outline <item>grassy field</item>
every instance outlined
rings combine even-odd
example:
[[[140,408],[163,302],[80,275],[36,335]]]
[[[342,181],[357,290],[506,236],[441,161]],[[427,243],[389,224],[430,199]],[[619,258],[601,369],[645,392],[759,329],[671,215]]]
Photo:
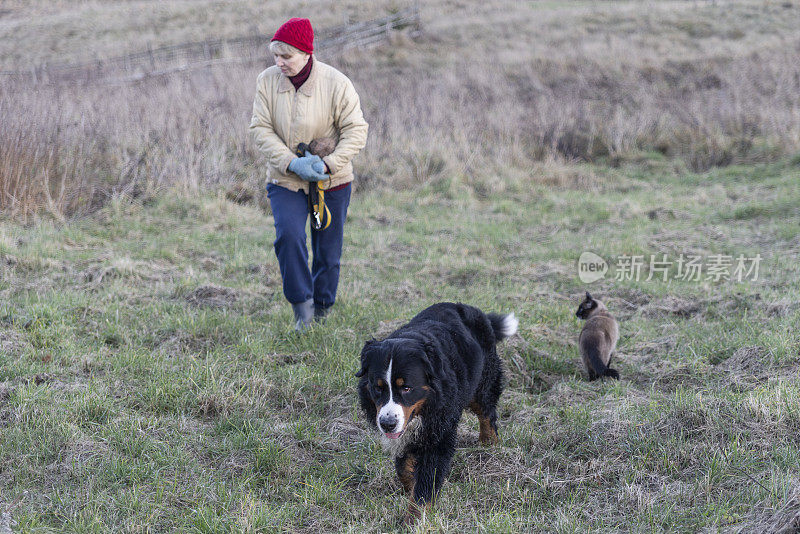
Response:
[[[354,374],[363,340],[384,334],[434,301],[458,300],[520,316],[520,332],[500,349],[510,378],[499,408],[502,444],[488,449],[478,445],[475,417],[464,416],[452,475],[420,531],[632,531],[763,530],[795,495],[800,479],[800,386],[797,381],[800,308],[797,277],[800,189],[797,163],[737,167],[694,175],[656,158],[622,169],[576,165],[573,172],[584,177],[579,187],[527,186],[479,199],[461,183],[432,183],[424,191],[358,195],[351,206],[339,303],[328,322],[302,337],[293,335],[271,247],[271,219],[261,211],[212,196],[112,204],[90,219],[25,227],[5,222],[0,232],[0,345],[6,356],[0,364],[0,502],[20,500],[12,514],[21,532],[51,531],[330,532],[394,531],[402,518],[404,502],[390,462],[358,412]],[[576,258],[585,249],[609,259],[622,254],[762,255],[758,280],[745,282],[617,281],[609,278],[586,287],[577,279]],[[585,288],[602,297],[621,321],[620,383],[588,383],[582,378],[575,344],[580,325],[573,312]]]
[[[295,336],[272,248],[272,218],[263,201],[260,161],[245,137],[256,70],[219,68],[125,87],[0,87],[0,336],[0,532],[401,532],[406,503],[392,465],[358,408],[355,373],[364,340],[385,335],[428,305],[445,300],[466,302],[490,311],[517,313],[521,331],[499,347],[509,380],[499,406],[500,445],[482,447],[474,415],[463,416],[452,474],[416,532],[795,532],[800,522],[800,279],[800,142],[798,4],[791,2],[491,2],[476,6],[455,0],[430,0],[423,8],[425,34],[416,42],[397,34],[390,44],[329,59],[355,80],[371,128],[369,144],[356,161],[357,185],[348,217],[339,299],[327,323]],[[119,2],[11,0],[0,8],[0,65],[102,56],[203,37],[235,36],[298,13],[282,2]],[[573,314],[587,288],[620,319],[619,382],[586,382],[575,345],[581,324]],[[368,9],[353,2],[296,4],[322,25],[379,15],[401,3],[376,3]],[[719,258],[761,258],[757,275],[717,279],[708,267]],[[578,258],[585,250],[601,255],[612,268],[604,279],[587,285],[578,279]],[[700,257],[705,268],[699,280],[682,280],[678,259]],[[641,277],[616,276],[622,258],[643,257]],[[665,274],[648,268],[649,257],[672,262]],[[231,191],[251,192],[256,198],[234,203]]]

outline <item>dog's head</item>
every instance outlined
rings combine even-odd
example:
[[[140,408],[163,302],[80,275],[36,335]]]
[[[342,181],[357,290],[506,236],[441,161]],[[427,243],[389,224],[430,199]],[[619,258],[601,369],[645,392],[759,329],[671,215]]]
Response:
[[[420,415],[426,403],[430,401],[436,390],[434,377],[428,352],[430,348],[418,340],[403,338],[396,338],[380,341],[368,341],[361,352],[361,370],[355,375],[361,378],[360,385],[362,404],[369,415],[375,417],[375,423],[388,439],[396,439],[401,437],[412,420]],[[370,403],[374,404],[374,411]]]
[[[595,299],[586,291],[586,297],[580,304],[576,312],[576,316],[581,319],[588,319],[592,315],[598,311],[605,310],[606,308],[601,301]]]

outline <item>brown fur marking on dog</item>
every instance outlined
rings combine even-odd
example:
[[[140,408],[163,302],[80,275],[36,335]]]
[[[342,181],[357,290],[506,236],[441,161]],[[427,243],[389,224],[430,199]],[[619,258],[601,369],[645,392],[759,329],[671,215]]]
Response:
[[[469,406],[470,410],[476,414],[479,422],[479,438],[481,443],[485,445],[490,445],[497,444],[499,440],[498,436],[495,430],[493,429],[489,420],[483,413],[482,409],[476,401],[472,401]]]
[[[415,482],[414,481],[414,472],[417,461],[416,457],[412,455],[408,455],[405,460],[402,471],[399,477],[402,485],[405,491],[413,496]]]
[[[411,420],[414,414],[418,414],[420,410],[426,401],[425,397],[411,406],[401,405],[404,413],[406,427]]]

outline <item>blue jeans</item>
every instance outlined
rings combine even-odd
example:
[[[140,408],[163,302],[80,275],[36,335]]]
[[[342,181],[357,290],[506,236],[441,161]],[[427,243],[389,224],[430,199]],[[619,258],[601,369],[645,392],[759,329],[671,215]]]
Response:
[[[290,303],[297,304],[313,299],[315,306],[324,308],[334,304],[338,285],[343,238],[343,230],[352,189],[350,184],[339,190],[325,193],[325,202],[331,214],[332,221],[326,229],[318,231],[311,228],[311,241],[313,256],[312,265],[309,271],[306,226],[309,217],[307,196],[302,189],[296,192],[274,184],[268,184],[267,191],[274,219],[276,235],[274,246],[282,277],[284,295]]]

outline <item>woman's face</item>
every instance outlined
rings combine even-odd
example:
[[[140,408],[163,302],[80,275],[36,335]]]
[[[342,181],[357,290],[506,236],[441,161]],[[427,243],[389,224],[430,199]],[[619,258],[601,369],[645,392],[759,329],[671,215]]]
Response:
[[[273,54],[275,63],[280,69],[283,75],[290,77],[297,75],[307,63],[309,55],[300,53],[294,54]]]

